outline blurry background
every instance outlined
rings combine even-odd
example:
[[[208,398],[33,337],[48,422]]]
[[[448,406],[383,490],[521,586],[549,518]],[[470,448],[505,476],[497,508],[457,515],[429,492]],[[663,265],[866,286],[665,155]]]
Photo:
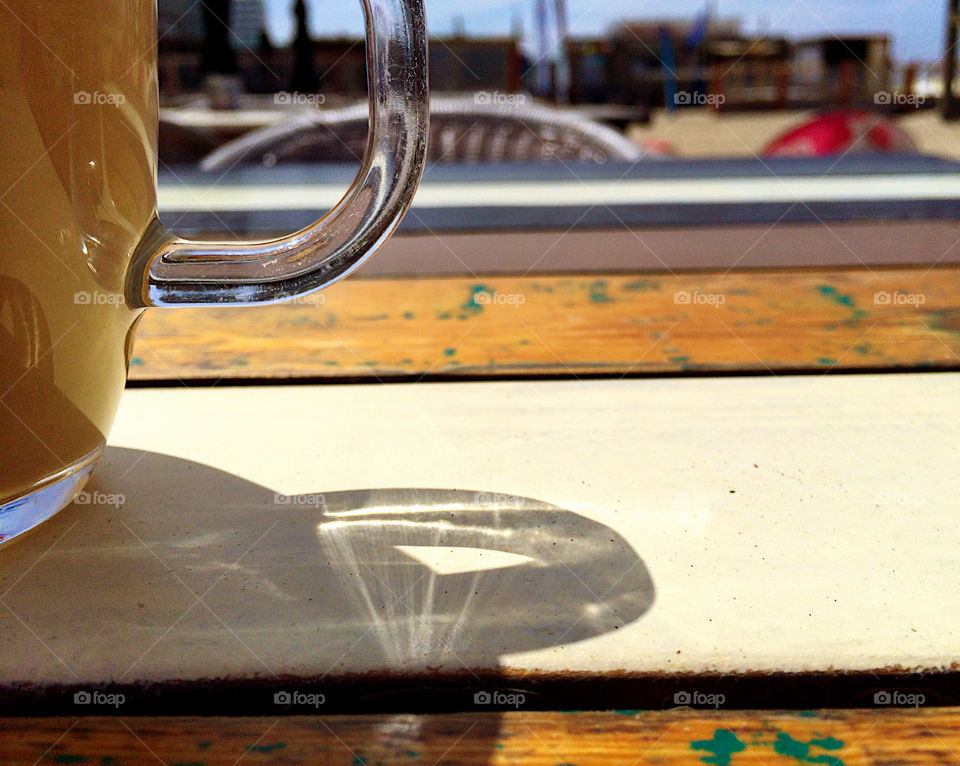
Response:
[[[364,272],[453,274],[536,270],[729,268],[820,265],[846,266],[960,262],[960,121],[955,89],[958,0],[864,2],[795,0],[680,0],[670,3],[617,0],[512,0],[505,2],[427,0],[432,110],[428,165],[420,191],[386,257],[374,259]],[[358,167],[368,133],[362,8],[350,0],[160,0],[160,213],[168,227],[191,236],[264,236],[304,227],[338,200]],[[506,239],[511,230],[528,238]]]
[[[568,105],[575,114],[611,124],[649,153],[689,157],[763,153],[785,129],[802,124],[809,110],[863,107],[894,118],[918,150],[952,157],[960,147],[957,134],[942,119],[956,112],[943,86],[954,58],[946,54],[949,43],[947,0],[812,3],[804,0],[648,3],[619,0],[541,0],[463,3],[452,0],[427,0],[433,93],[473,95],[477,103],[506,106],[539,102]],[[364,99],[366,87],[360,4],[321,0],[160,0],[160,49],[162,102],[168,107],[212,107],[283,112],[285,107],[330,109]],[[195,120],[196,126],[214,129],[206,144],[237,136],[242,128],[272,124],[277,114],[248,114],[246,119]],[[824,144],[806,148],[808,153],[831,153],[837,146]],[[202,153],[203,140],[191,152]]]

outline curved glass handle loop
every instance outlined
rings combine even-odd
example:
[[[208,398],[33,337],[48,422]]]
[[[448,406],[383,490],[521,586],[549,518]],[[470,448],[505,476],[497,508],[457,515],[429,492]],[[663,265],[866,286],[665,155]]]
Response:
[[[367,27],[367,75],[370,100],[369,137],[360,170],[345,195],[330,213],[308,228],[282,238],[259,242],[189,241],[173,236],[156,221],[134,253],[127,278],[126,297],[131,306],[213,305],[275,301],[320,289],[348,275],[384,243],[396,228],[410,204],[423,172],[429,126],[427,38],[423,0],[361,0]]]

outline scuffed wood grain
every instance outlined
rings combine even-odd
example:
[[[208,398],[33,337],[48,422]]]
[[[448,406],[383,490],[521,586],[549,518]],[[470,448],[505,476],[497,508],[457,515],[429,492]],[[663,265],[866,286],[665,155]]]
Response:
[[[427,715],[391,715],[261,718],[35,718],[0,720],[0,762],[13,766],[38,763],[107,764],[187,763],[207,766],[278,763],[302,763],[359,766],[382,764],[524,764],[535,766],[635,764],[740,766],[744,764],[826,764],[830,766],[941,766],[960,762],[960,711],[954,708],[922,710],[846,710],[803,713],[772,711],[703,712],[684,709],[661,712],[626,711],[561,713],[527,712]]]
[[[244,378],[417,378],[435,376],[504,376],[724,372],[756,372],[960,368],[960,269],[953,267],[682,274],[598,274],[461,278],[351,279],[294,303],[252,308],[193,308],[147,311],[142,320],[130,370],[132,381]]]

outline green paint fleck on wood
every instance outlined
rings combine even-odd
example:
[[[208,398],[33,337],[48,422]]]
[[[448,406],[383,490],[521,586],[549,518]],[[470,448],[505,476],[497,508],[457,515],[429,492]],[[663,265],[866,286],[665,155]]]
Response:
[[[519,341],[520,345],[528,345],[530,344],[530,340],[528,339],[522,339]]]
[[[138,357],[133,357],[130,362],[131,366],[139,366],[144,365],[144,361],[143,359]]]
[[[669,358],[669,362],[680,363],[685,363],[689,361],[689,356],[674,356]]]
[[[716,729],[711,740],[697,740],[691,742],[691,748],[695,750],[704,750],[714,755],[708,756],[702,756],[700,761],[715,766],[730,766],[732,754],[746,750],[746,746],[734,733],[726,729]]]
[[[356,756],[353,761],[353,766],[365,766],[367,763],[367,759],[360,756]]]
[[[632,716],[637,715],[643,711],[636,709],[620,709],[612,711],[618,715]]]
[[[456,354],[456,350],[453,348],[445,348],[443,352],[444,355],[448,357],[454,356]]]
[[[818,359],[818,363],[822,365],[834,365],[837,363],[837,359],[831,358],[822,357]]]
[[[837,750],[842,749],[844,745],[843,741],[837,739],[831,736],[825,738],[811,739],[810,744],[814,746],[829,750]]]
[[[411,758],[415,758],[420,756],[421,754],[420,752],[413,750],[406,750],[406,755]]]
[[[842,324],[847,327],[854,328],[857,326],[862,319],[868,316],[868,312],[858,309],[852,313],[851,318],[842,321]]]
[[[438,314],[438,319],[442,320],[446,320],[451,318],[452,314],[448,312],[446,312]]]
[[[799,763],[823,764],[827,766],[845,766],[840,758],[829,755],[811,755],[810,750],[812,746],[828,750],[838,750],[842,748],[844,743],[832,737],[821,739],[812,739],[809,743],[793,739],[789,734],[781,732],[777,736],[774,746],[774,751],[780,755],[795,759]]]
[[[340,363],[334,360],[326,360],[328,361],[324,361],[324,365],[329,366],[336,366]]]
[[[817,716],[816,712],[810,711],[801,711],[797,714],[801,717],[809,718],[813,718]]]
[[[854,301],[851,296],[842,294],[834,287],[827,285],[820,285],[818,288],[821,294],[822,295],[838,304],[850,307],[854,307]]]
[[[636,280],[623,286],[623,290],[628,291],[645,291],[660,290],[660,282],[649,280]]]
[[[411,359],[406,358],[401,360],[401,364],[413,364],[413,360]]]
[[[234,365],[239,366],[247,366],[249,365],[249,361],[243,358],[235,360]]]
[[[477,314],[483,311],[484,306],[484,302],[489,302],[489,297],[493,295],[496,291],[483,285],[474,285],[471,289],[469,297],[461,307],[462,310],[467,313]],[[477,298],[482,294],[486,295],[478,302]]]
[[[277,743],[269,745],[254,745],[246,747],[248,752],[268,753],[277,750],[281,750],[285,748],[285,743]]]
[[[589,298],[592,303],[609,303],[613,302],[607,293],[607,282],[604,280],[599,280],[589,284]]]
[[[414,318],[414,314],[411,312],[404,312],[403,314],[403,318],[409,320]]]

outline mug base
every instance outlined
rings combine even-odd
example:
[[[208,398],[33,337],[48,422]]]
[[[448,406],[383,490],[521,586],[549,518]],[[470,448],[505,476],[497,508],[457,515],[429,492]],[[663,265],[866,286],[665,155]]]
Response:
[[[103,451],[101,447],[59,472],[40,487],[26,494],[0,504],[0,548],[5,547],[71,503],[74,498],[83,488],[92,473],[95,463]]]

